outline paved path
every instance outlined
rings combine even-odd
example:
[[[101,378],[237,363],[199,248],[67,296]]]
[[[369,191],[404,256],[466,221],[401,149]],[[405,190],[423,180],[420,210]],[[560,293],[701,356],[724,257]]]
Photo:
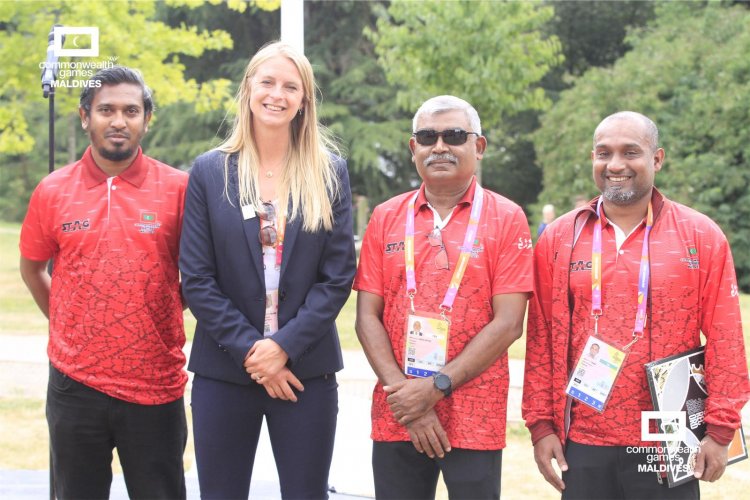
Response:
[[[332,499],[351,499],[359,497],[375,497],[371,470],[370,411],[371,394],[375,377],[362,351],[344,351],[345,368],[338,374],[339,390],[339,416],[336,439],[329,481],[337,493],[331,495]],[[0,398],[24,396],[40,399],[45,397],[48,366],[46,352],[46,336],[24,336],[0,335]],[[16,471],[0,470],[0,499],[41,499],[48,491],[48,471]],[[280,498],[277,475],[269,440],[264,431],[259,444],[251,488],[251,499],[274,500]],[[521,390],[523,377],[523,361],[511,360],[508,420],[520,421]],[[196,469],[192,468],[186,472],[189,499],[199,499]],[[112,500],[128,498],[121,475],[113,483]],[[746,405],[742,413],[745,426],[750,425],[750,405]]]
[[[330,498],[374,497],[374,490],[370,462],[371,451],[370,430],[370,403],[375,377],[362,351],[344,351],[345,368],[337,377],[340,385],[339,396],[339,421],[330,476],[330,484],[338,493],[332,494]],[[43,399],[46,391],[47,371],[46,336],[24,336],[0,335],[0,397],[21,396]],[[48,471],[4,471],[0,470],[0,498],[11,499],[41,498],[48,490]],[[278,480],[267,435],[265,431],[259,444],[251,489],[251,498],[266,499],[279,499]],[[511,365],[511,391],[508,417],[513,420],[520,420],[520,390],[523,373],[523,363],[515,360]],[[198,498],[197,474],[193,467],[186,472],[188,488],[188,498]],[[121,476],[115,478],[112,491],[112,499],[128,498]]]

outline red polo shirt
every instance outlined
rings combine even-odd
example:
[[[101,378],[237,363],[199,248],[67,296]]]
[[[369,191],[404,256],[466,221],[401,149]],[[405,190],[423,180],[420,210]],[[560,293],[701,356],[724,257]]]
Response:
[[[182,397],[187,379],[182,348],[185,342],[179,284],[178,257],[179,240],[188,175],[142,154],[141,149],[132,164],[119,176],[109,178],[95,163],[89,147],[82,159],[55,172],[43,179],[33,193],[21,232],[20,251],[25,258],[38,261],[54,260],[50,301],[50,335],[48,354],[52,364],[71,378],[116,398],[139,404],[164,404]]]
[[[576,217],[583,221],[584,215],[574,211],[563,216],[550,225],[541,236],[536,249],[537,292],[530,305],[523,410],[534,441],[554,431],[564,441],[567,437],[578,443],[603,446],[629,446],[641,444],[641,411],[653,410],[644,368],[644,363],[680,353],[699,346],[704,336],[706,351],[705,377],[709,396],[706,402],[705,421],[718,440],[731,439],[732,431],[741,425],[740,411],[750,395],[739,305],[739,296],[732,257],[727,240],[717,225],[705,216],[683,205],[668,200],[655,190],[652,198],[655,220],[649,239],[650,277],[648,315],[644,337],[634,344],[625,362],[603,414],[575,401],[571,410],[570,427],[566,437],[564,392],[568,376],[593,330],[591,315],[591,252],[595,215],[591,213],[571,251]],[[613,226],[603,216],[602,253],[602,297],[603,313],[598,322],[601,337],[610,343],[621,347],[631,341],[637,305],[638,273],[646,224],[641,223],[617,251]]]
[[[574,403],[571,409],[570,440],[589,445],[632,445],[641,442],[641,412],[653,407],[644,368],[645,363],[699,346],[701,329],[715,341],[715,336],[730,332],[737,338],[742,339],[737,293],[732,293],[733,276],[722,276],[724,270],[734,270],[729,248],[715,224],[674,203],[659,218],[650,234],[649,253],[651,268],[649,322],[642,338],[632,346],[603,413],[598,412],[583,404]],[[629,235],[618,251],[616,247],[615,229],[602,212],[602,314],[598,322],[600,336],[607,342],[620,348],[632,340],[637,305],[638,279],[645,228],[645,220]],[[571,372],[593,328],[591,317],[591,257],[594,217],[590,217],[575,246],[571,257],[570,288],[573,307],[571,350],[567,368]],[[702,306],[700,300],[715,299],[714,310]],[[712,376],[718,367],[707,364],[707,378],[713,383]],[[704,279],[707,272],[725,279]],[[685,227],[696,227],[695,236]],[[737,370],[745,367],[739,358]],[[741,343],[731,348],[741,349]]]
[[[446,361],[453,359],[493,317],[492,300],[493,295],[532,291],[532,258],[528,225],[523,211],[516,204],[492,192],[485,190],[483,209],[469,264],[460,286],[453,308]],[[393,198],[375,208],[364,237],[354,289],[382,296],[385,303],[382,321],[389,336],[396,360],[403,369],[405,342],[405,324],[410,305],[406,293],[404,246],[406,212],[414,191]],[[502,449],[505,445],[506,409],[508,385],[508,363],[505,354],[480,375],[455,390],[451,396],[438,402],[435,409],[453,447],[481,450]],[[417,292],[414,302],[415,310],[437,313],[454,271],[467,228],[476,182],[474,180],[441,233],[448,255],[450,270],[438,269],[434,262],[438,248],[430,246],[427,235],[434,227],[433,211],[428,207],[423,185],[415,204],[415,265]],[[407,430],[394,419],[379,382],[374,389],[372,411],[372,439],[376,441],[410,441]]]

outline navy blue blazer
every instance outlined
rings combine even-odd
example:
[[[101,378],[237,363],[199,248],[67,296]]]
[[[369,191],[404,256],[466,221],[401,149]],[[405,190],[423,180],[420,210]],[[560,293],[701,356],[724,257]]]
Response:
[[[197,157],[192,167],[187,191],[179,257],[183,294],[197,322],[188,369],[201,376],[241,384],[248,384],[252,381],[243,366],[245,356],[255,342],[262,339],[265,313],[265,287],[258,217],[243,220],[238,192],[237,155],[229,156],[229,201],[225,193],[225,153],[214,150]],[[319,230],[313,233],[303,231],[301,217],[287,221],[279,286],[278,332],[272,337],[290,357],[287,365],[300,380],[338,371],[343,365],[335,319],[349,296],[356,268],[352,226],[351,194],[346,162],[334,156],[335,169],[341,184],[341,195],[333,203],[334,225],[332,231]]]

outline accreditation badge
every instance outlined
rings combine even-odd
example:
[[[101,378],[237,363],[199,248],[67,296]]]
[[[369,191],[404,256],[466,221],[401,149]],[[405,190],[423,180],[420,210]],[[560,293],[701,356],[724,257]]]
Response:
[[[264,337],[270,337],[278,331],[278,289],[267,291],[266,298],[264,324]]]
[[[598,411],[603,412],[624,362],[626,357],[626,352],[605,342],[599,337],[591,335],[586,342],[583,352],[577,362],[566,388],[566,394]]]
[[[405,341],[404,374],[416,377],[428,377],[439,371],[446,363],[447,344],[449,331],[449,322],[437,314],[415,312],[407,316]]]

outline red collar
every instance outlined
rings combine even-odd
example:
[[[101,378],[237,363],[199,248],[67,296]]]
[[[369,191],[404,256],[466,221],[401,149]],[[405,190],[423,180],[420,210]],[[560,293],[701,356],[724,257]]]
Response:
[[[476,177],[473,177],[471,182],[468,188],[458,202],[457,205],[465,204],[470,206],[473,200],[474,193],[477,185]],[[423,207],[427,206],[428,202],[425,195],[425,187],[424,182],[420,188],[415,204],[418,213]]]
[[[146,177],[148,170],[148,164],[140,146],[139,146],[137,155],[131,164],[121,173],[117,176],[136,187],[140,188]],[[85,152],[81,160],[84,167],[84,180],[86,188],[89,189],[97,185],[106,181],[109,176],[96,164],[92,154],[91,146],[89,146]]]

